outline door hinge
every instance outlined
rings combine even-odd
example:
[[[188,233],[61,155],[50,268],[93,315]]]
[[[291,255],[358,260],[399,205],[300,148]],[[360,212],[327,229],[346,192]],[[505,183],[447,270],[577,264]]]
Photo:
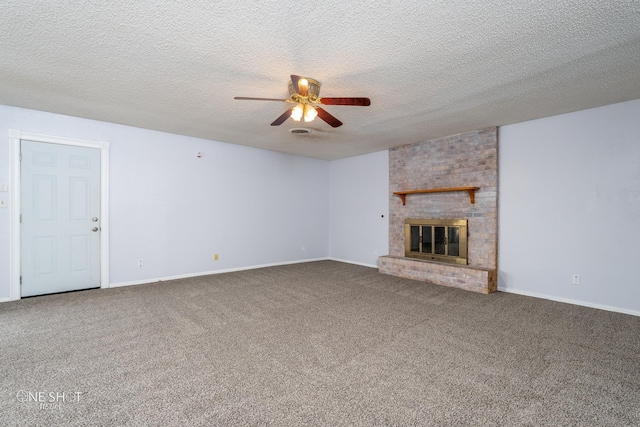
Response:
[[[20,285],[22,285],[22,277],[21,275],[19,281]]]

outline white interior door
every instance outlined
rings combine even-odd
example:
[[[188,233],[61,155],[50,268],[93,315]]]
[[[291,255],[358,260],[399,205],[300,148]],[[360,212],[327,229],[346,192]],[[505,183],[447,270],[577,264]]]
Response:
[[[21,140],[21,199],[22,203],[21,218],[21,296],[29,296],[100,287],[100,149]]]

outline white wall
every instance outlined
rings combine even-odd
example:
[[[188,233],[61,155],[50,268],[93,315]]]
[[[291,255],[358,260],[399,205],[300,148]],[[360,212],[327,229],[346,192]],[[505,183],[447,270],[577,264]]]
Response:
[[[628,102],[501,127],[499,138],[499,290],[508,291],[636,314],[640,315],[640,100]],[[580,274],[580,285],[572,285],[572,274]]]
[[[388,253],[388,151],[328,162],[222,143],[17,108],[0,106],[0,134],[12,128],[30,132],[111,142],[111,283],[125,283],[177,275],[326,257],[375,267],[374,249],[380,256]],[[501,127],[499,133],[499,290],[507,291],[636,314],[640,314],[640,124],[640,100]],[[9,296],[9,209],[0,209],[0,300]],[[0,137],[0,182],[9,182],[9,139]],[[573,273],[581,275],[581,285],[570,284]],[[139,257],[145,259],[145,267],[138,269],[134,264]],[[212,253],[220,253],[220,262],[213,262]],[[555,248],[553,252],[545,252],[547,242]],[[205,156],[200,160],[194,156],[199,150]],[[0,198],[9,199],[9,193],[0,193]],[[600,228],[602,220],[610,224]]]
[[[388,150],[379,152],[330,162],[330,258],[377,268],[377,257],[388,254],[389,171],[389,161]]]
[[[8,129],[16,129],[27,132],[98,141],[111,142],[110,165],[110,280],[112,284],[150,281],[155,279],[213,271],[328,257],[329,245],[329,162],[219,142],[0,105],[0,139],[0,182],[10,182]],[[9,297],[9,209],[0,209],[0,300]],[[136,259],[144,259],[144,268],[136,267]],[[0,198],[10,199],[10,193],[0,192]],[[220,253],[220,261],[213,261],[213,253]],[[201,152],[204,157],[197,159],[196,152]]]

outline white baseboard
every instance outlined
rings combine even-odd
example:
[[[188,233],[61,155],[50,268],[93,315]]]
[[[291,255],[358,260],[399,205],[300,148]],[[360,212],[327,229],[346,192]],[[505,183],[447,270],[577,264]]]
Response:
[[[4,297],[0,298],[0,303],[13,301],[14,300],[9,297]]]
[[[615,312],[637,316],[640,316],[640,311],[626,309],[618,307],[614,307],[577,300],[532,292],[519,290],[503,288],[499,286],[496,290],[503,292],[516,294],[549,300],[592,308],[608,311]]]
[[[241,267],[218,270],[208,271],[195,273],[191,273],[173,276],[169,276],[160,278],[146,279],[135,281],[112,283],[107,287],[111,288],[129,286],[167,281],[195,277],[218,274],[249,270],[270,267],[295,264],[318,261],[329,260],[329,258],[315,258],[313,259],[307,259],[274,263],[265,264]]]
[[[361,266],[374,268],[378,269],[378,265],[375,265],[347,260],[336,258],[330,257],[326,259],[330,260],[345,263],[357,265]]]

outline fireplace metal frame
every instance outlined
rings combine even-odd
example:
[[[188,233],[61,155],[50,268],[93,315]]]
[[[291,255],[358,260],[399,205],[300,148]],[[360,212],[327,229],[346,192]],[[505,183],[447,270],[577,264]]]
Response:
[[[460,219],[452,220],[444,219],[415,219],[409,218],[405,220],[404,232],[405,257],[466,265],[468,264],[468,220]],[[427,226],[432,227],[432,231],[436,227],[445,227],[445,237],[444,241],[445,247],[445,254],[440,254],[432,253],[411,250],[411,226]],[[448,255],[449,251],[449,244],[447,241],[448,232],[447,227],[459,227],[459,256],[454,256]],[[422,248],[422,237],[419,244]],[[435,248],[435,242],[432,238],[433,245]]]

